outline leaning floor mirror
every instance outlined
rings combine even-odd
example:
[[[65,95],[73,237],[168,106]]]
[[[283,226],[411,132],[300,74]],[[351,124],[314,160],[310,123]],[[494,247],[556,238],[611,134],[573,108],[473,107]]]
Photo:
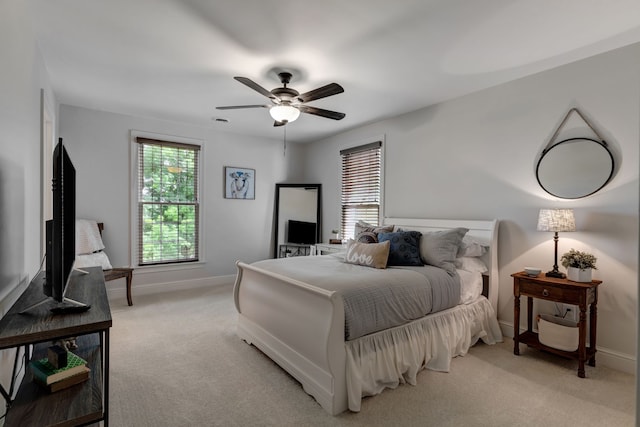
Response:
[[[314,245],[320,241],[321,235],[321,184],[300,184],[278,183],[276,187],[275,200],[274,236],[273,257],[277,258],[312,254]]]

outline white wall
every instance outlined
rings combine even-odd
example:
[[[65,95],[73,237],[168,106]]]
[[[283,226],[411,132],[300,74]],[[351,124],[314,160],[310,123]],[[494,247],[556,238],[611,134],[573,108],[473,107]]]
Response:
[[[385,135],[385,162],[384,210],[387,217],[407,217],[499,219],[499,268],[500,273],[499,318],[506,332],[512,333],[513,318],[512,273],[531,265],[549,269],[553,266],[552,234],[535,231],[539,208],[560,207],[575,209],[578,232],[560,234],[559,255],[573,248],[593,252],[599,259],[594,277],[605,281],[600,290],[598,309],[598,362],[631,372],[635,370],[637,326],[638,211],[640,64],[640,45],[634,45],[401,116],[365,126],[332,138],[314,143],[307,148],[307,180],[323,183],[323,219],[339,217],[340,175],[339,149],[371,141]],[[537,157],[570,107],[578,107],[619,154],[620,168],[611,183],[596,195],[575,201],[555,199],[546,194],[538,185],[534,174]],[[325,227],[325,240],[330,237]]]
[[[286,155],[281,141],[252,138],[186,124],[117,114],[64,105],[60,105],[60,134],[64,140],[77,171],[77,217],[95,219],[105,223],[104,240],[107,254],[114,266],[130,265],[129,225],[130,221],[130,134],[132,130],[203,140],[201,201],[203,216],[202,230],[204,262],[187,270],[135,269],[133,283],[134,300],[137,289],[160,283],[183,282],[187,280],[203,280],[235,274],[235,261],[239,259],[249,262],[269,257],[272,244],[273,218],[273,205],[276,182],[296,180],[295,172],[289,173],[289,165],[301,164],[296,144],[287,143]],[[256,200],[223,199],[223,171],[224,165],[256,169]]]
[[[55,106],[55,98],[32,30],[27,3],[20,0],[5,0],[0,5],[0,115],[0,316],[4,315],[37,271],[40,263],[40,145],[40,109],[41,89],[45,90],[51,103]],[[7,388],[10,382],[14,350],[1,350],[0,355],[0,382]],[[4,404],[0,404],[0,415],[4,413]]]

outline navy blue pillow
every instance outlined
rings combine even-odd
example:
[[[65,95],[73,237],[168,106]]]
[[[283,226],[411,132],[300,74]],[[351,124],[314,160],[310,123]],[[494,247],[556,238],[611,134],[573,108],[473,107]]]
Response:
[[[390,241],[390,248],[387,266],[420,266],[424,265],[420,256],[419,247],[421,233],[417,231],[406,231],[402,232],[378,233],[378,242]]]

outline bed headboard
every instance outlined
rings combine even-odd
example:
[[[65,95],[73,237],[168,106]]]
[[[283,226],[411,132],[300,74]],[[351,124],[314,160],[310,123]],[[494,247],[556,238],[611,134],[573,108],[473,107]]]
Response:
[[[469,229],[467,236],[472,237],[479,242],[489,247],[488,252],[482,257],[489,270],[489,287],[488,298],[496,313],[498,309],[499,280],[497,256],[498,252],[498,220],[454,220],[403,218],[394,218],[390,217],[384,219],[383,225],[394,225],[403,228],[423,232],[445,230],[459,227],[463,227]]]

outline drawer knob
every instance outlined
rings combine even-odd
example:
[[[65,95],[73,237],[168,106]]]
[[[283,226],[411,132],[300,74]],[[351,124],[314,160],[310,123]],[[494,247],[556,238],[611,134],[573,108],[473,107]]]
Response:
[[[542,295],[546,297],[549,296],[549,291],[547,289],[543,289],[542,294]]]

